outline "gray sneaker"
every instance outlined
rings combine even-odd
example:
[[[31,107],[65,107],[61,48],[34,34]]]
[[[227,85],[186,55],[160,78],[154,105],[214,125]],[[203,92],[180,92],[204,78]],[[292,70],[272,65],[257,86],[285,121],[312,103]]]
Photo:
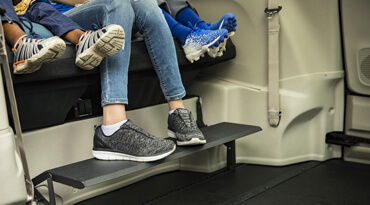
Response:
[[[110,136],[105,136],[100,125],[95,129],[93,153],[93,156],[99,159],[104,160],[128,160],[133,161],[146,162],[158,160],[163,158],[169,155],[175,151],[176,145],[170,140],[163,139],[155,137],[151,135],[142,129],[135,125],[132,121],[128,120],[127,122],[120,127],[120,129]]]
[[[169,137],[178,139],[177,140],[177,145],[181,146],[192,145],[204,144],[206,143],[206,139],[204,138],[203,134],[197,126],[195,121],[191,113],[191,112],[184,108],[180,108],[173,111],[175,112],[170,115],[169,114],[168,123],[168,133]]]

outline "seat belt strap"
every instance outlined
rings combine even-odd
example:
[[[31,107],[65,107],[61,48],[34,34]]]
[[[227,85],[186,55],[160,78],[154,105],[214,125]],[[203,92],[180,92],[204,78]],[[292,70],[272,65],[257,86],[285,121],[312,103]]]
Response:
[[[12,77],[10,71],[9,64],[7,56],[6,48],[5,37],[3,29],[2,24],[0,24],[0,54],[4,72],[8,94],[9,99],[15,128],[17,138],[17,142],[19,149],[21,159],[25,176],[25,180],[27,193],[27,202],[30,202],[34,200],[34,187],[30,175],[27,161],[24,146],[22,133],[16,101],[15,94],[13,87]],[[0,6],[0,15],[5,17],[10,23],[14,23],[5,15],[5,9]]]
[[[274,127],[276,127],[280,124],[281,114],[279,100],[279,79],[280,81],[279,72],[279,34],[280,28],[279,17],[279,13],[282,7],[278,5],[278,0],[268,0],[268,8],[265,9],[265,13],[267,14],[268,26],[268,114],[269,124]]]

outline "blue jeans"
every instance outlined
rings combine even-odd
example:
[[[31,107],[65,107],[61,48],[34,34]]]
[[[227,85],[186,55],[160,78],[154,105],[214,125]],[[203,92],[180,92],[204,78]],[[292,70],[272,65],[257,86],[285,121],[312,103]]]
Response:
[[[128,72],[130,56],[132,33],[139,32],[143,35],[149,55],[160,82],[161,88],[165,97],[169,101],[181,99],[186,95],[181,79],[173,39],[171,33],[160,9],[157,4],[156,0],[91,0],[77,6],[64,14],[76,22],[85,29],[88,30],[101,28],[110,24],[117,24],[123,27],[126,35],[125,40],[124,50],[120,50],[116,55],[105,58],[102,62],[100,66],[102,93],[101,95],[102,101],[102,106],[109,104],[128,104],[127,94]]]

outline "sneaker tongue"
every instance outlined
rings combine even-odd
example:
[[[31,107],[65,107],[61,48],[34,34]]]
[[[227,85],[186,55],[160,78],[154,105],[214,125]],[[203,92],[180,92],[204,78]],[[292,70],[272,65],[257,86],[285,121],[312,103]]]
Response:
[[[183,120],[187,127],[192,127],[192,122],[190,113],[185,109],[178,109],[179,114],[182,120]]]
[[[154,139],[153,138],[155,137],[151,135],[147,132],[141,128],[139,127],[130,120],[126,120],[128,121],[121,126],[125,126],[128,127],[136,131],[137,132],[139,132],[146,136],[146,137]]]

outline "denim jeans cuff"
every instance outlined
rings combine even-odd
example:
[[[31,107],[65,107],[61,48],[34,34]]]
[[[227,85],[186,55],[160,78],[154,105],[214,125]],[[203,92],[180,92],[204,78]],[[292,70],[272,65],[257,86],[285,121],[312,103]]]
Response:
[[[172,101],[181,99],[185,97],[186,93],[185,89],[184,91],[179,94],[172,96],[165,96],[165,99],[168,101]]]
[[[123,98],[117,98],[115,99],[111,99],[103,100],[101,101],[101,105],[102,107],[106,105],[115,104],[123,104],[127,105],[128,104],[128,100]]]

